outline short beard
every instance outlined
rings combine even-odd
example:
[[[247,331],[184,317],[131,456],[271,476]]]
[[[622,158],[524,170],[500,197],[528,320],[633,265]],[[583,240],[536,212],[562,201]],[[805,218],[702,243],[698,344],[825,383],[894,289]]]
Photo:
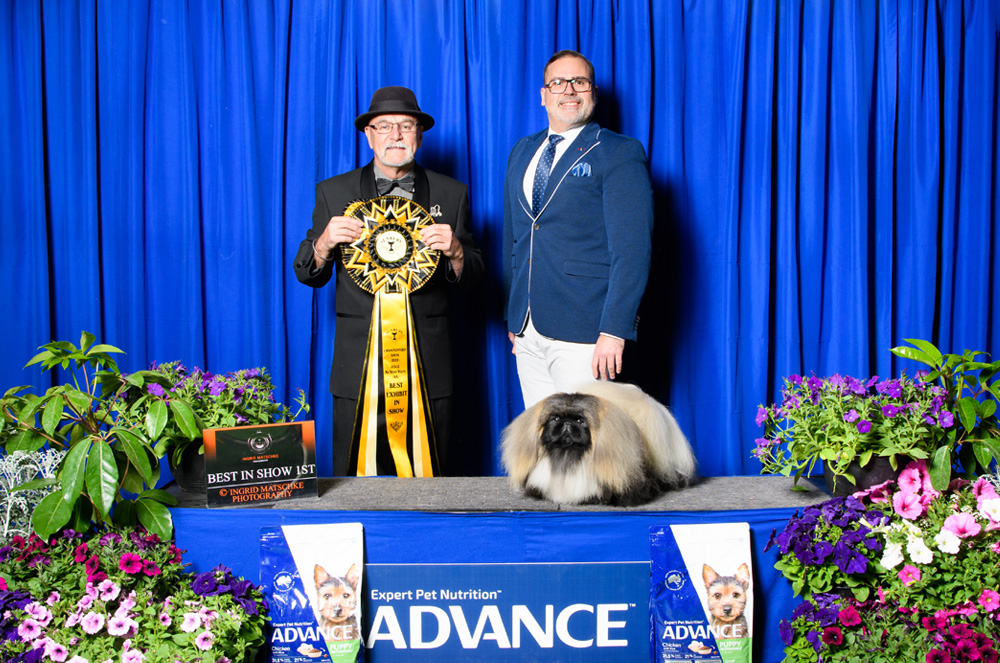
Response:
[[[380,156],[380,161],[383,165],[395,168],[400,168],[411,164],[414,160],[414,153],[405,142],[401,141],[397,143],[389,142],[383,146]],[[391,161],[387,155],[390,149],[402,147],[406,152],[395,161]]]

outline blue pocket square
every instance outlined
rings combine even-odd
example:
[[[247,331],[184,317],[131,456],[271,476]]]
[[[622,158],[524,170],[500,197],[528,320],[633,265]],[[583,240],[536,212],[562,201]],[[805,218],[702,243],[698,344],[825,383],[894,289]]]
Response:
[[[591,164],[586,162],[582,162],[573,166],[570,172],[573,176],[578,177],[589,177],[592,175],[592,171]]]

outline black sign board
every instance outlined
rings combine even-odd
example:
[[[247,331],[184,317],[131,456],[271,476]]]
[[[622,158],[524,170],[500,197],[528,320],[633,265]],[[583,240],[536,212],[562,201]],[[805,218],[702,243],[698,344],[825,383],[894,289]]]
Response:
[[[207,486],[207,506],[212,507],[237,507],[305,497],[317,497],[314,421],[298,422],[203,430]]]

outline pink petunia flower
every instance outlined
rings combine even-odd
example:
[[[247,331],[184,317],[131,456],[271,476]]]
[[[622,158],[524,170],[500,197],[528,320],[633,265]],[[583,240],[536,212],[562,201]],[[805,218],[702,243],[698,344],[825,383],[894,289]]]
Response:
[[[86,613],[80,621],[80,624],[85,633],[93,635],[100,631],[104,627],[105,619],[103,615],[99,613],[91,611],[91,612]]]
[[[193,632],[201,626],[202,619],[200,615],[196,613],[185,613],[181,628],[182,631],[189,633]]]
[[[38,622],[30,618],[26,618],[18,627],[17,632],[23,641],[28,642],[34,640],[40,636],[42,632],[42,630]]]
[[[59,593],[55,591],[52,591],[46,601],[46,604],[51,607],[52,606],[59,601],[61,597]]]
[[[63,663],[67,659],[69,652],[65,646],[50,639],[46,642],[45,649],[45,655],[50,659],[59,663]]]
[[[210,631],[204,631],[195,638],[195,644],[200,650],[206,651],[211,648],[214,640],[214,637]]]
[[[984,589],[977,602],[988,612],[992,612],[1000,608],[1000,593],[994,590]]]
[[[142,568],[142,559],[140,556],[133,553],[124,553],[121,557],[118,564],[119,569],[129,574],[135,574],[141,572]]]
[[[108,633],[114,636],[122,636],[128,633],[130,626],[128,618],[120,616],[113,616],[108,622],[107,627]]]
[[[989,499],[993,499],[1000,498],[991,482],[984,477],[979,477],[973,485],[973,495],[977,498],[977,502],[981,505],[982,501]]]
[[[914,520],[922,516],[926,508],[921,503],[918,494],[902,491],[894,494],[892,502],[894,510],[900,517],[910,520]]]
[[[861,619],[859,614],[853,606],[847,606],[838,612],[838,619],[842,625],[849,627],[851,626],[855,626],[861,623]]]
[[[132,649],[128,651],[123,653],[122,658],[122,663],[140,663],[144,660],[144,656],[141,651],[136,649]]]
[[[905,586],[908,586],[921,579],[921,573],[919,569],[911,565],[905,565],[901,571],[899,571],[898,576]]]
[[[909,493],[919,493],[922,489],[924,485],[924,474],[926,467],[924,460],[910,462],[904,470],[900,472],[897,480],[899,488],[902,492]]]
[[[956,513],[949,516],[943,523],[942,529],[951,533],[961,539],[967,538],[978,535],[982,529],[973,515],[966,513]]]

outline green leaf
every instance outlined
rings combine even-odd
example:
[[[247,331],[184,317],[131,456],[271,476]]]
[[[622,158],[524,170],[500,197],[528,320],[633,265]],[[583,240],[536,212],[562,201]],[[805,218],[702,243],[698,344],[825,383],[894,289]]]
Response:
[[[49,401],[44,408],[41,419],[42,428],[49,436],[53,436],[58,425],[63,418],[64,411],[63,408],[63,400],[61,396],[57,396]]]
[[[45,399],[32,394],[27,394],[24,399],[24,406],[20,411],[16,413],[16,417],[24,426],[34,426],[34,418],[37,412],[45,404]]]
[[[36,505],[32,515],[32,528],[36,534],[44,540],[48,539],[57,532],[69,521],[73,509],[72,504],[64,499],[62,493],[57,491],[49,494]]]
[[[75,389],[67,389],[65,395],[72,409],[77,413],[83,413],[88,412],[91,408],[92,399],[90,395],[83,391]]]
[[[86,469],[86,483],[88,494],[98,512],[103,518],[107,518],[118,490],[118,471],[113,452],[109,444],[102,440],[91,448]]]
[[[123,428],[118,427],[111,429],[111,434],[118,439],[130,463],[137,469],[143,480],[149,483],[152,479],[152,472],[147,452],[148,446],[144,440],[133,432]]]
[[[993,455],[991,449],[982,441],[976,441],[971,443],[972,448],[977,462],[983,468],[989,468]]]
[[[13,434],[4,444],[4,447],[8,453],[19,450],[28,451],[39,451],[46,443],[46,438],[32,429],[23,429]]]
[[[116,353],[125,354],[124,351],[114,346],[109,345],[105,344],[99,344],[92,347],[87,354],[91,355],[99,353]]]
[[[975,398],[969,397],[965,397],[958,401],[958,413],[963,427],[968,431],[972,431],[975,427],[977,418],[976,407],[978,403]]]
[[[73,501],[81,495],[84,485],[87,459],[93,442],[88,438],[70,447],[61,464],[60,477],[62,494],[66,500]]]
[[[167,422],[169,415],[167,405],[161,400],[152,400],[145,418],[145,425],[147,434],[150,440],[157,440],[160,436]]]
[[[201,429],[198,424],[197,416],[188,404],[179,400],[171,400],[169,406],[181,431],[187,438],[192,440],[198,437],[201,433]]]
[[[139,522],[149,531],[156,534],[164,541],[168,541],[172,538],[173,532],[172,517],[166,506],[156,500],[140,498],[136,500],[136,509]]]
[[[976,459],[984,470],[988,469],[993,459],[1000,461],[1000,440],[988,438],[983,440],[973,443]]]
[[[54,478],[39,478],[35,479],[32,479],[11,488],[10,492],[15,492],[25,490],[32,490],[42,488],[47,488],[52,486],[56,486],[59,484],[59,480]]]
[[[49,359],[53,356],[51,351],[45,350],[35,355],[24,367],[25,368]]]
[[[66,525],[77,532],[84,532],[90,529],[93,511],[92,506],[89,500],[82,499],[78,499],[74,506],[70,520]]]
[[[136,505],[134,501],[128,500],[123,500],[116,505],[113,516],[113,522],[120,525],[125,525],[129,526],[134,525],[138,522]]]
[[[997,405],[996,401],[990,400],[981,401],[980,408],[980,416],[982,420],[986,420],[994,415],[997,409]]]
[[[138,497],[144,499],[151,499],[169,506],[176,506],[178,502],[175,496],[164,490],[155,488],[151,488],[143,491]]]
[[[951,451],[949,446],[942,446],[935,451],[930,460],[930,464],[928,470],[933,487],[937,490],[944,491],[951,481],[952,464]]]
[[[92,333],[86,331],[82,331],[81,336],[80,344],[80,348],[85,354],[89,347],[93,344],[96,338]]]

